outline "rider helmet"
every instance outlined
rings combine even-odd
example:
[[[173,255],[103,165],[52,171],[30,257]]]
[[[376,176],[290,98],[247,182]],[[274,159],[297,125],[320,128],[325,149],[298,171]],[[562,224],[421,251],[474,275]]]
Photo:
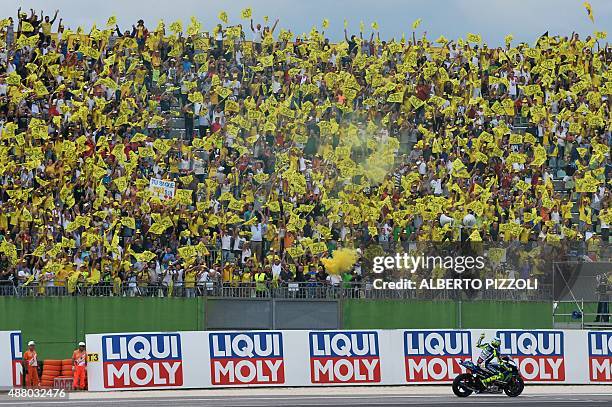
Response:
[[[491,340],[491,345],[496,348],[499,348],[500,346],[501,341],[499,337],[497,336]]]

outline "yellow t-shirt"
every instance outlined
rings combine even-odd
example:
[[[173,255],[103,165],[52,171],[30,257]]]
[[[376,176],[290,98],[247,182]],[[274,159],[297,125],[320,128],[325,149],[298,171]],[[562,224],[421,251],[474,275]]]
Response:
[[[196,272],[194,271],[190,271],[186,273],[185,278],[185,287],[188,288],[194,288],[195,284],[195,278]]]
[[[43,22],[41,25],[43,34],[46,36],[50,36],[51,34],[51,23]]]

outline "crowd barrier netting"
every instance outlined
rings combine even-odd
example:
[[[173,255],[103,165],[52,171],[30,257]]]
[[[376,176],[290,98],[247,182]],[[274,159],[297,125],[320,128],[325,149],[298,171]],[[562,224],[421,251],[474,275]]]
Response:
[[[542,384],[612,384],[612,331],[554,330],[443,330],[378,330],[314,331],[298,330],[276,331],[225,331],[89,334],[86,339],[89,354],[88,379],[90,390],[158,389],[171,388],[207,388],[241,386],[389,385],[450,383],[455,376],[463,371],[458,361],[477,358],[479,353],[476,344],[481,333],[489,340],[496,335],[501,338],[501,352],[515,359],[526,382]]]

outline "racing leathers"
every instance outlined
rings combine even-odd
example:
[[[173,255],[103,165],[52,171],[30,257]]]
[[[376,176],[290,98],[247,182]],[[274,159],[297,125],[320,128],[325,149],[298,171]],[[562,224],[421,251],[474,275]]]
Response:
[[[477,343],[477,347],[482,350],[478,360],[478,365],[483,369],[491,373],[490,376],[482,380],[483,385],[487,386],[490,383],[496,380],[503,380],[509,370],[506,364],[499,354],[499,343],[494,344],[495,340],[491,343],[483,343],[484,335],[481,335]]]

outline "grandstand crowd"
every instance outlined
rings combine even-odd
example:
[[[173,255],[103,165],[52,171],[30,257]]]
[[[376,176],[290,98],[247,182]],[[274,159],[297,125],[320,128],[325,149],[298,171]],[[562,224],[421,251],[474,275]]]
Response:
[[[560,244],[577,240],[592,248],[609,243],[612,218],[610,183],[612,50],[603,31],[587,37],[542,35],[530,44],[515,44],[509,35],[504,46],[490,47],[476,33],[458,40],[411,35],[406,38],[380,39],[377,23],[336,43],[325,37],[328,22],[306,34],[293,33],[277,21],[254,22],[246,9],[240,25],[229,25],[225,14],[209,33],[194,17],[188,24],[138,21],[128,30],[111,17],[103,27],[69,27],[59,14],[19,10],[16,17],[0,20],[0,291],[30,285],[73,292],[78,285],[134,284],[194,287],[195,282],[314,282],[331,285],[367,278],[359,263],[344,275],[329,275],[321,261],[339,248],[355,248],[363,257],[372,246],[388,251],[409,247],[413,242],[474,241]],[[162,188],[151,188],[152,179],[163,182]]]

